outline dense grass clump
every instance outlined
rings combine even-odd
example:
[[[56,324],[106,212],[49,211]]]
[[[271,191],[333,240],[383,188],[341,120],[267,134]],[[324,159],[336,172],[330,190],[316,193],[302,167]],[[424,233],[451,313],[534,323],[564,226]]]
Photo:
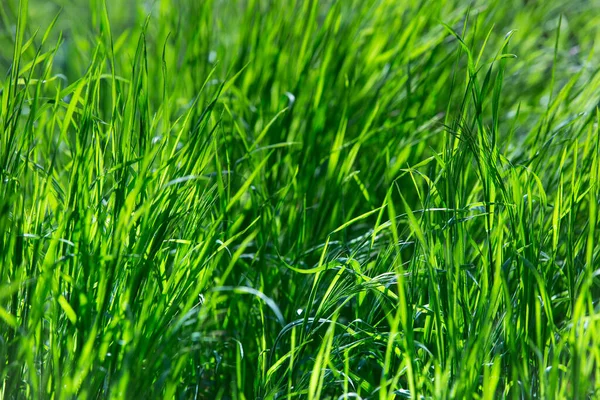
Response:
[[[156,0],[2,0],[0,8],[0,398],[97,399],[175,398],[182,399],[572,399],[600,398],[600,235],[598,222],[600,153],[600,5],[597,1],[457,0]]]

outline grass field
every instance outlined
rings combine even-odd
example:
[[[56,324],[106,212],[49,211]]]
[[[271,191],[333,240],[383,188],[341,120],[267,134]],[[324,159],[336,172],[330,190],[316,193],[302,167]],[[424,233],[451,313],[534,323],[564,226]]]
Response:
[[[600,1],[453,0],[1,0],[0,9],[0,398],[13,399],[388,399],[600,399],[600,238],[598,210],[600,198]]]

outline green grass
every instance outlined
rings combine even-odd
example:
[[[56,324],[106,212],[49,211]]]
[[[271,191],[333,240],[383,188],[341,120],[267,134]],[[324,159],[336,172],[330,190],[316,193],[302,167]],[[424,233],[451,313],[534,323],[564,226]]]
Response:
[[[0,3],[0,241],[0,398],[97,399],[173,398],[184,399],[575,399],[600,398],[600,235],[598,223],[600,153],[600,5],[597,1],[453,0],[126,0],[5,0]]]

